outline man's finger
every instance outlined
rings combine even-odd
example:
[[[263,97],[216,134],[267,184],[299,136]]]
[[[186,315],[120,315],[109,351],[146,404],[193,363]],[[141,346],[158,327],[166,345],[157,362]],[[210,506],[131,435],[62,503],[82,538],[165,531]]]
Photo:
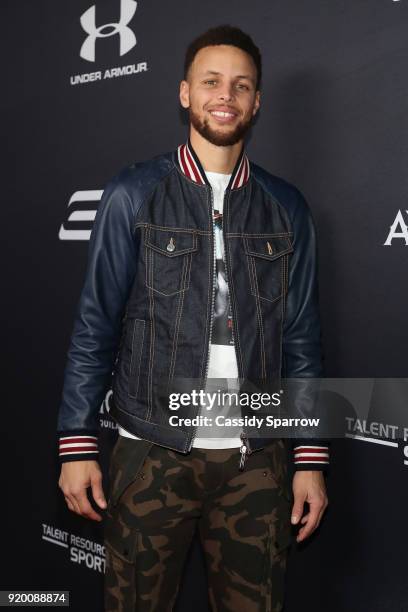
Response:
[[[327,501],[323,503],[319,512],[315,527],[314,526],[313,532],[319,526],[323,515],[328,504]],[[307,513],[307,514],[302,517],[301,521],[300,521],[302,525],[305,525],[308,521],[310,517],[310,512]],[[300,531],[299,529],[299,535],[300,533],[301,529]]]
[[[76,512],[75,511],[74,507],[71,502],[67,496],[64,496],[68,507],[70,511]]]
[[[75,499],[78,504],[80,510],[80,514],[85,517],[93,520],[100,521],[102,520],[102,517],[94,511],[88,499],[85,491],[81,491],[81,492],[73,495]]]
[[[93,498],[100,508],[105,509],[107,506],[107,504],[102,487],[102,476],[100,472],[96,476],[92,476],[91,481],[91,486]]]
[[[78,504],[74,498],[72,494],[66,494],[65,497],[66,500],[70,502],[71,506],[71,508],[69,509],[78,514],[80,514],[80,509]]]
[[[291,515],[291,523],[296,525],[299,521],[303,513],[304,508],[304,504],[305,498],[302,496],[301,498],[298,493],[298,495],[295,495],[294,502]]]
[[[302,541],[308,537],[309,537],[316,527],[319,514],[321,508],[320,504],[317,506],[310,504],[310,511],[308,515],[308,518],[304,526],[300,530],[296,539],[298,542]]]

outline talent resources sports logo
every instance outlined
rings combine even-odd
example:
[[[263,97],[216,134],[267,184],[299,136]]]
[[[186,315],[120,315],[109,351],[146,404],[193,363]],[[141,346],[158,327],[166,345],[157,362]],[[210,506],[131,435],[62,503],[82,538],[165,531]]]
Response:
[[[118,36],[118,44],[120,57],[124,56],[136,46],[137,42],[135,34],[129,25],[135,14],[137,6],[137,2],[133,0],[120,0],[120,13],[118,22],[107,23],[97,26],[96,21],[96,4],[90,7],[80,16],[80,23],[84,31],[87,35],[81,46],[79,54],[82,59],[88,62],[95,63],[97,51],[97,40],[107,38],[113,36]],[[92,72],[73,75],[70,78],[70,85],[77,85],[137,74],[148,71],[147,61],[141,61],[136,64],[132,64],[110,67],[104,70],[97,70]]]
[[[399,210],[391,226],[390,225],[390,230],[386,240],[384,243],[384,246],[391,246],[392,240],[404,240],[406,246],[408,246],[408,210],[405,211]],[[404,211],[406,214],[406,221],[404,218]]]
[[[42,523],[42,539],[65,549],[69,552],[69,558],[71,562],[81,565],[104,574],[106,561],[105,559],[106,553],[104,545],[77,535],[71,532],[54,527],[54,526]]]
[[[372,443],[380,445],[384,447],[398,449],[401,441],[401,447],[403,454],[403,461],[404,465],[408,466],[408,427],[402,427],[400,425],[366,419],[362,419],[351,417],[346,417],[346,428],[345,437],[359,441]]]
[[[96,5],[92,6],[83,13],[80,18],[81,26],[88,35],[82,45],[80,52],[80,56],[84,59],[90,62],[95,62],[95,53],[96,39],[109,37],[118,34],[120,42],[120,56],[124,55],[132,49],[136,44],[136,36],[132,30],[128,25],[135,13],[137,6],[137,2],[133,0],[121,0],[120,5],[120,17],[119,22],[106,24],[96,27]]]
[[[62,224],[59,231],[59,240],[89,240],[91,234],[92,224],[95,218],[98,204],[103,194],[103,190],[81,190],[73,193],[68,203],[68,212],[66,220]]]

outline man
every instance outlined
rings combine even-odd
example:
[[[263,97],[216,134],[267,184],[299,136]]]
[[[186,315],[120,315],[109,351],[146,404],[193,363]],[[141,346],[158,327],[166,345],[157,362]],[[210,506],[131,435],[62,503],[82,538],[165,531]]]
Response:
[[[198,525],[206,560],[210,602],[213,610],[282,610],[286,556],[291,539],[290,524],[301,524],[296,540],[304,541],[318,526],[327,504],[323,472],[328,463],[328,447],[321,441],[308,439],[294,441],[293,505],[287,485],[286,447],[282,439],[268,439],[241,425],[227,435],[205,436],[205,427],[189,427],[181,417],[209,414],[209,406],[190,405],[178,410],[174,427],[168,401],[176,380],[199,382],[200,389],[208,389],[212,380],[269,382],[283,377],[319,377],[321,373],[320,332],[318,313],[314,226],[306,203],[298,190],[249,161],[242,142],[260,106],[261,55],[251,39],[239,29],[223,26],[208,31],[191,43],[186,53],[184,78],[180,85],[180,102],[190,116],[189,140],[175,151],[125,169],[106,186],[91,235],[87,272],[69,349],[58,427],[62,468],[59,483],[71,511],[94,520],[101,520],[86,498],[88,486],[100,508],[106,507],[98,463],[97,434],[98,410],[114,375],[111,413],[119,425],[120,436],[112,454],[110,470],[111,488],[105,526],[106,551],[105,610],[171,610],[176,598],[182,567],[195,529]],[[237,406],[229,405],[226,414],[236,414]],[[310,509],[301,519],[306,501]]]

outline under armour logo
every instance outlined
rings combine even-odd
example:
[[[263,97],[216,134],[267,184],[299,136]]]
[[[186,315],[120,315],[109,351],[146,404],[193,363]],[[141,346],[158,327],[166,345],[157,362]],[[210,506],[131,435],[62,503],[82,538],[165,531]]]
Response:
[[[81,15],[80,20],[82,27],[88,36],[82,45],[80,52],[80,56],[84,59],[91,62],[95,62],[95,43],[97,38],[103,38],[118,34],[120,38],[120,56],[122,56],[132,49],[136,44],[136,38],[134,33],[128,26],[135,13],[137,6],[137,2],[133,0],[121,0],[120,5],[120,19],[118,23],[110,23],[97,27],[95,19],[96,9],[94,4]]]

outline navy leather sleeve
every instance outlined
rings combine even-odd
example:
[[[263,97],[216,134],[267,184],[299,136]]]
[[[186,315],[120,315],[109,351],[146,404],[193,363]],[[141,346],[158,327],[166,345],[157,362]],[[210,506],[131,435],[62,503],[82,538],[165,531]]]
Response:
[[[98,451],[97,444],[99,408],[109,388],[120,335],[122,318],[136,269],[136,246],[134,237],[135,199],[129,192],[125,170],[106,185],[97,211],[90,238],[85,280],[77,307],[65,369],[62,399],[59,411],[57,428],[61,461],[67,461],[96,458]]]
[[[284,370],[287,377],[321,377],[323,370],[322,365],[320,325],[318,299],[317,256],[316,235],[312,217],[305,201],[299,194],[297,207],[291,209],[291,224],[293,232],[293,246],[294,250],[289,262],[288,290],[283,333]]]
[[[293,232],[293,243],[294,251],[290,259],[286,311],[283,330],[283,375],[287,378],[308,378],[317,379],[323,377],[320,318],[319,314],[317,248],[315,227],[310,210],[303,196],[296,188],[292,187],[291,194],[291,206],[287,209]],[[311,437],[292,440],[295,468],[299,470],[327,470],[329,462],[329,441]],[[315,404],[312,394],[317,385],[305,382],[304,388],[297,387],[296,393],[301,400],[296,409],[296,416],[314,417],[319,416],[311,409]]]
[[[253,163],[251,167],[257,180],[270,195],[285,211],[289,229],[293,232],[293,254],[289,257],[288,290],[282,340],[282,376],[288,378],[319,378],[323,376],[318,290],[317,247],[315,227],[309,207],[304,197],[296,187],[279,177],[273,175]],[[329,440],[310,436],[306,438],[291,439],[294,455],[294,465],[297,470],[322,470],[327,471],[329,463]],[[311,403],[307,397],[304,407],[299,409],[305,416],[316,416],[307,413]]]

